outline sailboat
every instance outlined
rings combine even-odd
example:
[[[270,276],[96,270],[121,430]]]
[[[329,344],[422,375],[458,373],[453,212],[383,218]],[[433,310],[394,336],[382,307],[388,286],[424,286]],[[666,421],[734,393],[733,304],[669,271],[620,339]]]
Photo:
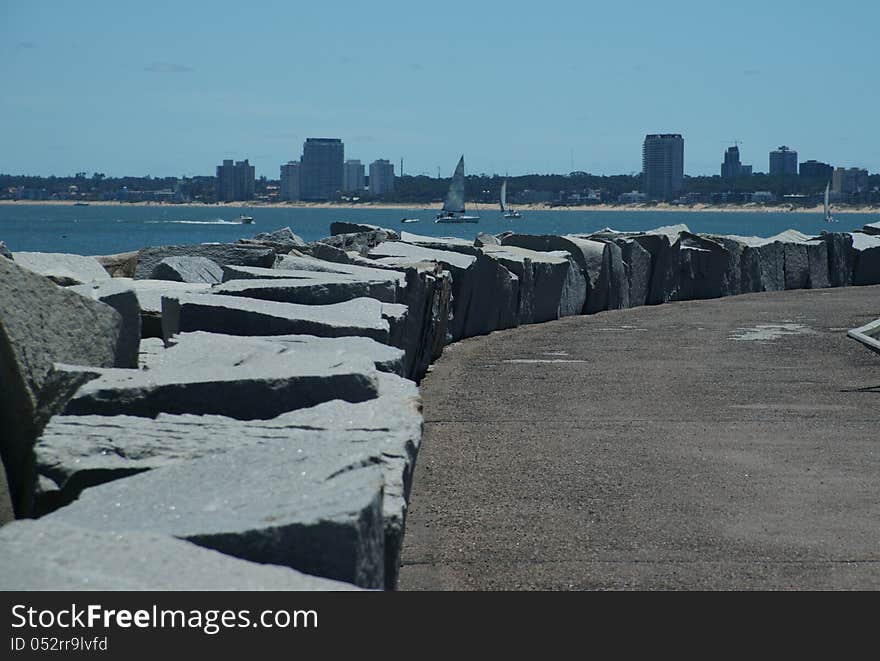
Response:
[[[522,214],[510,208],[506,201],[507,179],[505,179],[501,187],[500,200],[500,208],[504,218],[520,218]]]
[[[462,155],[457,165],[453,175],[451,184],[442,209],[435,219],[435,223],[477,223],[479,220],[479,216],[472,216],[466,215],[464,201],[465,192],[464,179],[464,160]]]
[[[829,202],[830,182],[826,184],[824,196],[824,208],[825,222],[838,222],[833,217],[831,213],[831,208]]]

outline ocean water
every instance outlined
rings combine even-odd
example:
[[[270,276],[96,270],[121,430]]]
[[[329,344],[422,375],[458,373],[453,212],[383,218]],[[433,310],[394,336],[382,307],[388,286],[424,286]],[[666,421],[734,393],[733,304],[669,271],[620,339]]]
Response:
[[[496,208],[478,210],[482,220],[476,224],[434,224],[436,211],[422,208],[405,209],[257,207],[247,209],[255,224],[244,225],[235,221],[244,209],[215,207],[94,205],[79,207],[69,205],[0,205],[0,238],[13,251],[63,252],[90,255],[112,254],[150,246],[210,242],[230,242],[287,226],[308,242],[328,236],[331,221],[367,223],[427,236],[452,236],[471,239],[481,232],[496,234],[509,230],[535,234],[587,233],[608,227],[622,231],[647,230],[662,226],[684,223],[694,232],[708,233],[770,236],[787,229],[796,229],[808,234],[817,234],[823,231],[853,231],[868,223],[880,221],[880,214],[840,214],[836,223],[825,223],[822,214],[785,212],[566,211],[562,210],[524,211],[522,219],[504,219]],[[420,222],[401,224],[401,218],[419,218]]]

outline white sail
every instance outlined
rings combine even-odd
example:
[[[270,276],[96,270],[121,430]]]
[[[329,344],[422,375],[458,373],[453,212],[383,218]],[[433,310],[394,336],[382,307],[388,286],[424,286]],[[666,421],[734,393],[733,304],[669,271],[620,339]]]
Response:
[[[443,206],[443,211],[453,213],[462,213],[465,211],[464,202],[465,193],[464,180],[464,161],[462,155],[458,163],[453,175],[451,184]]]
[[[508,211],[506,200],[507,180],[505,179],[503,183],[501,188],[500,199],[500,208],[502,212]]]
[[[829,195],[830,183],[828,183],[825,190],[824,197],[824,212],[826,220],[830,217]]]

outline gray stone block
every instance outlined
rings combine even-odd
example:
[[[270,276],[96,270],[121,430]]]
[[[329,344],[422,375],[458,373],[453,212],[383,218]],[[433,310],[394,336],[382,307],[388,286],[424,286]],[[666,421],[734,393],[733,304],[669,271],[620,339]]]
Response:
[[[275,342],[206,333],[191,333],[174,338],[174,344],[146,364],[147,369],[134,370],[116,369],[95,370],[100,376],[81,387],[63,410],[68,415],[126,415],[154,417],[161,413],[217,414],[244,420],[272,418],[284,412],[310,406],[333,399],[355,402],[373,398],[377,393],[374,361],[364,356],[344,355],[325,344],[293,341]]]
[[[205,257],[184,255],[164,258],[155,266],[150,277],[152,279],[188,283],[199,283],[216,284],[222,282],[223,276],[223,269],[215,262]]]
[[[860,285],[880,284],[880,236],[854,232],[852,236],[853,264],[853,284]]]
[[[58,285],[64,286],[77,285],[99,280],[105,280],[110,279],[110,275],[94,257],[61,253],[29,252],[15,252],[14,261],[19,265],[33,272],[47,277]]]
[[[137,296],[129,281],[114,278],[81,285],[77,285],[69,288],[73,291],[89,298],[107,304],[119,313],[122,321],[116,353],[117,359],[115,367],[128,368],[138,367],[138,358],[141,336],[141,311]]]
[[[627,287],[623,277],[622,255],[619,249],[615,251],[612,243],[576,236],[509,234],[502,239],[502,245],[519,247],[543,252],[566,251],[580,268],[586,282],[587,292],[583,313],[592,313],[621,306],[625,298],[623,290]]]
[[[120,277],[133,278],[134,276],[138,258],[138,251],[127,252],[109,255],[93,256],[111,276],[115,278]]]
[[[403,269],[395,269],[386,265],[377,264],[371,260],[363,260],[363,263],[355,264],[330,262],[309,257],[286,255],[288,256],[280,256],[275,268],[280,271],[307,271],[346,274],[365,280],[389,278],[392,273],[401,288],[406,286],[407,279]]]
[[[309,305],[321,305],[339,303],[362,297],[366,297],[389,303],[397,303],[398,295],[396,279],[387,277],[380,281],[374,280],[370,281],[358,280],[349,275],[311,272],[301,272],[307,276],[288,279],[271,278],[261,279],[230,280],[214,288],[211,293],[218,295],[247,297],[262,300]]]
[[[330,226],[330,232],[331,236],[346,234],[352,234],[376,232],[383,232],[388,236],[387,240],[397,240],[400,238],[397,232],[376,225],[343,221],[333,221]]]
[[[385,533],[386,576],[392,588],[396,577],[414,466],[421,438],[422,422],[418,392],[413,382],[388,374],[378,375],[379,397],[353,404],[336,399],[314,407],[290,412],[268,420],[244,422],[219,416],[160,415],[153,419],[124,416],[55,416],[46,428],[36,448],[40,473],[49,476],[62,486],[62,503],[70,503],[85,489],[141,472],[180,462],[248,447],[256,451],[271,453],[275,444],[294,444],[305,451],[343,455],[368,453],[370,462],[382,467],[385,484],[382,507]]]
[[[880,222],[873,222],[875,223],[870,223],[863,226],[862,233],[870,235],[880,235]]]
[[[495,236],[487,233],[482,232],[477,235],[474,241],[473,245],[476,247],[482,247],[488,245],[501,245],[501,241]]]
[[[91,375],[58,373],[52,366],[56,360],[84,365],[109,367],[116,364],[122,321],[120,315],[108,306],[57,286],[47,279],[17,265],[15,261],[3,259],[0,263],[0,412],[0,457],[5,467],[11,495],[18,517],[30,513],[34,478],[32,446],[49,417],[62,409],[69,397]]]
[[[43,519],[103,531],[141,531],[169,535],[246,560],[287,566],[307,573],[372,588],[383,588],[385,564],[382,469],[370,462],[370,454],[350,450],[343,455],[332,454],[323,449],[313,452],[295,443],[275,443],[270,451],[245,448],[163,467],[83,491],[78,500]]]
[[[345,252],[352,251],[362,255],[367,253],[370,249],[386,241],[398,240],[396,233],[385,230],[379,229],[378,230],[354,233],[344,233],[321,239],[312,245],[313,254],[320,257],[322,248],[328,247]],[[338,256],[334,261],[339,260]]]
[[[277,251],[288,251],[304,247],[307,245],[303,239],[292,231],[290,227],[286,227],[270,232],[260,232],[250,239],[239,239],[237,243],[250,244],[260,244],[270,246]]]
[[[6,590],[92,591],[97,590],[248,590],[333,591],[358,589],[351,584],[315,577],[287,568],[248,562],[168,536],[146,532],[98,531],[45,520],[16,522],[0,530],[0,584]]]
[[[853,282],[853,270],[854,266],[853,239],[851,234],[839,232],[822,232],[820,238],[825,241],[828,252],[828,258],[830,286],[835,287],[850,286]]]
[[[374,299],[364,298],[328,305],[303,305],[259,300],[235,296],[185,294],[163,297],[162,324],[166,340],[176,333],[201,330],[232,335],[279,335],[298,334],[315,335],[320,337],[365,336],[396,347],[398,325],[405,317],[406,306],[383,303]]]
[[[476,256],[447,250],[439,250],[398,241],[383,243],[370,251],[370,257],[381,263],[399,268],[436,264],[450,272],[452,279],[452,301],[453,311],[450,328],[451,340],[456,340],[516,326],[518,313],[519,279],[495,260],[478,251]]]
[[[543,322],[582,313],[586,297],[586,281],[580,269],[566,251],[541,252],[510,245],[504,246],[487,245],[482,249],[484,254],[498,261],[508,270],[519,278],[518,324]]]
[[[134,278],[139,279],[150,279],[157,264],[167,257],[184,256],[198,256],[208,258],[222,267],[229,264],[270,268],[274,266],[276,254],[272,248],[263,246],[254,246],[238,244],[221,244],[201,244],[174,246],[151,247],[140,250],[138,254],[138,261]]]

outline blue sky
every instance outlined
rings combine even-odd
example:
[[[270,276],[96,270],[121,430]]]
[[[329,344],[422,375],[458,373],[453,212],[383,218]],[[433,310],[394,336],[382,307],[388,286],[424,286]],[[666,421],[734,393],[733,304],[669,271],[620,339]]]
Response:
[[[408,174],[450,175],[459,155],[464,152],[468,171],[516,175],[583,170],[598,174],[630,173],[641,169],[641,142],[648,132],[678,132],[684,134],[686,174],[716,174],[729,141],[738,138],[744,162],[766,172],[769,151],[784,143],[799,151],[799,157],[880,171],[880,84],[878,80],[880,3],[875,0],[831,2],[775,0],[628,2],[488,2],[448,0],[441,2],[273,2],[84,0],[80,2],[0,0],[0,172],[45,175],[100,171],[112,176],[212,174],[222,158],[250,159],[259,174],[277,179],[279,164],[299,157],[306,137],[338,137],[344,140],[346,158],[388,158]]]

